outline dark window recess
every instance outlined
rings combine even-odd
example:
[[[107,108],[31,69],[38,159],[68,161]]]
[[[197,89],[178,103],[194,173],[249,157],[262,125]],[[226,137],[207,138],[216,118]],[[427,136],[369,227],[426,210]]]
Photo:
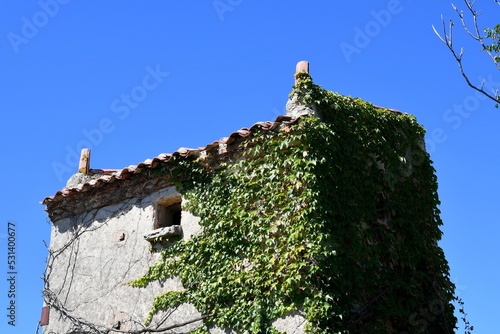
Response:
[[[175,225],[181,225],[181,212],[182,214],[181,205],[181,195],[176,195],[178,196],[173,196],[163,199],[157,201],[157,208],[155,225],[154,227],[155,229]]]

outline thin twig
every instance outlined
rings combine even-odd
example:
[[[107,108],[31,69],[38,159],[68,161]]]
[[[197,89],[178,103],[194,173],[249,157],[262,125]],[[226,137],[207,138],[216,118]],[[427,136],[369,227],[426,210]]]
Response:
[[[462,61],[464,51],[463,47],[458,54],[453,46],[453,20],[450,19],[449,27],[447,30],[444,18],[441,16],[442,26],[442,33],[441,35],[433,25],[432,27],[435,33],[438,37],[448,48],[457,62],[461,74],[470,87],[482,94],[496,103],[500,103],[500,97],[498,93],[498,89],[493,91],[493,93],[487,92],[484,88],[484,80],[482,81],[480,86],[473,84],[466,73]],[[466,32],[470,37],[481,45],[482,51],[485,51],[492,60],[499,71],[500,69],[500,64],[496,59],[495,55],[488,49],[484,42],[485,36],[481,35],[481,31],[478,22],[478,17],[481,13],[473,8],[476,1],[464,0],[466,6],[472,16],[473,22],[473,27],[471,31],[465,21],[464,13],[458,9],[455,5],[452,4],[453,9],[455,10],[462,24],[462,26]],[[498,4],[500,5],[500,0],[493,0]]]

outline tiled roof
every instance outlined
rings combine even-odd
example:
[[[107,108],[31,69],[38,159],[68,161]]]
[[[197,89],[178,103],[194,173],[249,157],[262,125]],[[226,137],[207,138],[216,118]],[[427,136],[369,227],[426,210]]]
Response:
[[[42,202],[46,206],[50,216],[56,216],[60,218],[61,213],[54,213],[54,209],[62,205],[85,198],[98,189],[116,188],[123,182],[143,173],[148,170],[152,170],[171,161],[175,156],[188,157],[196,157],[207,153],[220,155],[233,150],[232,144],[236,144],[258,130],[271,131],[283,126],[290,125],[298,121],[300,117],[294,118],[287,116],[278,116],[274,122],[259,122],[254,124],[248,128],[243,128],[230,134],[230,135],[205,146],[194,149],[186,148],[180,148],[176,151],[170,154],[161,154],[138,164],[115,170],[111,169],[90,169],[89,175],[85,177],[83,182],[79,183],[74,186],[68,186],[56,192],[56,194],[45,198]],[[164,182],[161,184],[151,184],[142,188],[151,191],[166,186]],[[92,205],[86,207],[91,209]],[[61,216],[70,216],[66,214]]]
[[[283,115],[277,117],[274,122],[258,122],[247,128],[243,128],[232,133],[228,136],[205,146],[194,149],[186,148],[181,148],[170,154],[163,153],[151,159],[147,159],[143,162],[120,169],[90,169],[89,173],[72,185],[69,181],[66,187],[56,192],[56,194],[45,198],[41,203],[47,206],[46,210],[52,220],[64,218],[82,212],[84,207],[88,210],[110,204],[114,201],[113,191],[125,186],[124,181],[129,180],[126,186],[135,187],[137,191],[129,191],[127,198],[131,198],[138,194],[149,193],[169,185],[165,179],[158,178],[154,180],[145,176],[139,176],[149,170],[153,170],[168,163],[176,156],[185,157],[197,157],[203,155],[220,155],[235,150],[240,142],[258,130],[269,131],[298,122],[301,117],[292,117]],[[99,191],[99,198],[90,198]],[[86,201],[85,205],[75,202],[81,202],[82,200]],[[388,109],[393,112],[400,113],[398,110]],[[387,109],[377,106],[373,107],[380,109]]]

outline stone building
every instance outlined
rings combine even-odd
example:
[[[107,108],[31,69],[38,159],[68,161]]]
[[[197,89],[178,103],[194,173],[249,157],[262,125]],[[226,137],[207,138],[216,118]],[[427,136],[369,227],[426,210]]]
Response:
[[[307,61],[297,64],[296,85],[287,105],[287,114],[271,122],[259,123],[199,149],[180,149],[119,170],[90,169],[90,151],[83,150],[78,172],[70,178],[65,188],[42,201],[53,224],[43,293],[45,302],[41,322],[45,333],[226,333],[235,332],[270,333],[274,331],[289,333],[319,332],[386,333],[443,333],[453,329],[453,286],[449,280],[447,263],[437,243],[441,234],[433,169],[423,147],[423,131],[408,115],[321,90],[309,80]],[[326,137],[331,143],[318,142]]]

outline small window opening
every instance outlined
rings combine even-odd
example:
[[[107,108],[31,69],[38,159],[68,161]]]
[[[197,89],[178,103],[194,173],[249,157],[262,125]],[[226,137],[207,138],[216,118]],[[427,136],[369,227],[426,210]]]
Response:
[[[181,223],[182,210],[181,207],[181,200],[182,200],[180,195],[173,196],[158,200],[157,202],[156,219],[154,229],[176,225],[180,225]]]

